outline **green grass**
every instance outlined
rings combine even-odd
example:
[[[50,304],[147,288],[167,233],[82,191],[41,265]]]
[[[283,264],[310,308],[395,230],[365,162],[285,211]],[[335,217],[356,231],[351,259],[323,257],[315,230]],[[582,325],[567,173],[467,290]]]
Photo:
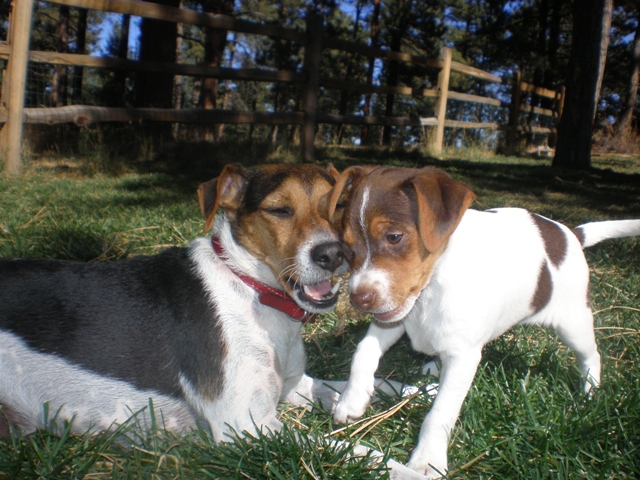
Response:
[[[517,327],[485,348],[483,359],[451,439],[449,455],[452,478],[572,478],[640,478],[640,240],[626,239],[607,242],[588,250],[598,343],[604,363],[602,384],[590,400],[584,397],[574,355],[551,332],[535,327]],[[229,157],[256,163],[255,152],[235,152],[218,155],[214,164],[193,160],[194,169],[166,165],[116,177],[76,175],[73,171],[31,166],[28,174],[15,181],[0,180],[0,257],[43,257],[107,262],[133,255],[154,253],[170,245],[184,245],[201,234],[202,224],[194,193],[198,182],[210,178]],[[275,437],[239,438],[233,443],[217,445],[201,430],[183,438],[155,429],[134,448],[124,447],[117,440],[119,433],[97,437],[57,436],[44,432],[0,442],[0,478],[252,478],[256,479],[373,478],[378,473],[363,461],[347,462],[348,448],[333,446],[325,436],[335,430],[328,412],[282,405],[280,415],[287,427]],[[589,220],[616,218],[640,218],[640,160],[627,158],[596,159],[594,171],[578,173],[550,169],[549,161],[452,153],[442,160],[430,158],[417,151],[409,152],[375,149],[329,148],[318,150],[319,162],[331,161],[340,169],[359,163],[383,163],[406,166],[437,165],[471,185],[479,197],[475,207],[522,206],[573,226]],[[343,334],[339,327],[344,320],[331,313],[304,329],[309,373],[322,379],[346,378],[354,348],[366,330],[367,320],[347,318]],[[432,400],[418,396],[376,424],[358,432],[358,424],[330,437],[358,441],[390,453],[398,461],[407,461]],[[383,358],[378,374],[421,386],[429,381],[415,372],[426,359],[412,350],[404,338]],[[369,408],[367,415],[381,414],[397,406],[400,400],[387,397]],[[274,152],[268,161],[290,160],[285,153]]]

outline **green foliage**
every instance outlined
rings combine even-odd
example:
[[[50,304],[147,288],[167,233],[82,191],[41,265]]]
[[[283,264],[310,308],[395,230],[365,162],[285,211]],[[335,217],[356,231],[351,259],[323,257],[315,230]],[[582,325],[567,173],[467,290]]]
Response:
[[[536,327],[517,327],[485,347],[483,358],[449,445],[451,478],[635,478],[640,476],[640,382],[637,374],[640,363],[640,240],[622,239],[588,249],[597,339],[604,363],[602,384],[590,400],[584,396],[574,354],[560,343],[552,332]],[[257,479],[372,478],[379,473],[365,459],[347,460],[349,447],[332,444],[332,439],[357,441],[381,450],[400,461],[406,461],[417,440],[420,425],[432,402],[428,396],[419,396],[402,405],[398,398],[383,398],[367,410],[367,417],[394,409],[394,413],[358,432],[359,423],[335,434],[330,414],[321,408],[311,411],[283,404],[279,412],[286,429],[272,437],[236,438],[234,442],[216,445],[204,431],[178,437],[157,426],[134,447],[124,447],[118,437],[131,434],[131,424],[112,434],[91,437],[44,433],[0,441],[0,478],[252,478]],[[195,199],[195,186],[214,175],[203,168],[198,178],[173,170],[169,173],[131,173],[114,178],[102,175],[70,177],[70,171],[36,169],[34,164],[30,173],[16,181],[0,180],[0,257],[42,257],[107,262],[132,255],[153,254],[170,245],[184,245],[201,234],[202,223]],[[437,161],[416,150],[345,148],[320,148],[318,162],[332,161],[340,170],[352,164],[436,165],[469,184],[479,196],[475,207],[523,206],[570,225],[606,218],[640,218],[640,169],[635,161],[616,157],[594,159],[595,169],[589,172],[570,172],[548,168],[549,161],[482,156],[474,152]],[[307,371],[318,378],[346,379],[352,353],[367,327],[368,319],[342,318],[330,313],[303,331],[308,357]],[[417,372],[427,358],[414,352],[405,337],[384,356],[377,374],[419,386],[432,382]],[[232,142],[214,147],[221,162],[260,157],[279,162],[288,158],[287,151],[246,150]],[[197,157],[212,158],[205,145],[179,151],[198,165]]]

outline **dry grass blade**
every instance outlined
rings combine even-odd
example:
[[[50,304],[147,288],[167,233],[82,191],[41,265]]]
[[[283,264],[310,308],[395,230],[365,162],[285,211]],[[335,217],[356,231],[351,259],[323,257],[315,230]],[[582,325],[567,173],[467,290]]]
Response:
[[[42,218],[47,207],[45,206],[40,209],[34,216],[25,223],[19,227],[18,228],[22,229],[27,228],[30,224],[39,219]]]
[[[632,307],[626,306],[620,306],[612,305],[612,306],[593,312],[594,316],[605,312],[620,309],[624,310],[628,310],[638,312],[640,312],[640,309]]]
[[[302,465],[303,467],[311,477],[315,480],[319,480],[318,478],[312,471],[303,459],[301,459]]]
[[[351,427],[362,424],[359,428],[347,435],[351,438],[357,435],[365,429],[367,434],[372,429],[388,418],[396,414],[401,409],[420,394],[425,392],[421,389],[404,398],[398,403],[386,410],[382,412],[360,420],[335,430],[324,436],[328,437],[333,436],[346,430]]]
[[[446,476],[451,477],[456,474],[463,471],[467,470],[473,465],[480,460],[489,454],[489,452],[485,451],[470,461],[459,467],[451,470],[447,472]],[[438,478],[441,479],[446,477],[444,475]]]

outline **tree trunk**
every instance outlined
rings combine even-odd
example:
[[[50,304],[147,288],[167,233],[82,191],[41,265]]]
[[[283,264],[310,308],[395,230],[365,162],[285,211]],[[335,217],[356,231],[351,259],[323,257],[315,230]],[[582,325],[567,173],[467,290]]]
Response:
[[[182,109],[184,101],[184,90],[183,85],[185,76],[176,75],[174,78],[174,109]],[[176,55],[176,63],[181,64],[183,61],[183,50],[184,28],[184,24],[177,24]],[[172,132],[173,138],[177,140],[180,139],[181,127],[180,123],[177,122],[172,125]]]
[[[123,15],[121,26],[120,37],[118,40],[118,46],[116,54],[118,59],[127,59],[128,55],[128,42],[130,27],[130,15]],[[120,95],[116,101],[118,106],[125,106],[126,84],[126,80],[129,73],[125,70],[119,70],[114,73],[115,77],[116,88]]]
[[[573,27],[573,35],[568,77],[566,83],[566,98],[562,117],[558,125],[558,141],[553,166],[575,169],[589,169],[591,164],[591,146],[593,125],[601,86],[608,46],[612,12],[613,0],[581,0],[574,2]]]
[[[141,23],[140,51],[139,60],[144,61],[167,62],[175,62],[177,27],[176,23],[144,18]],[[138,72],[136,76],[135,91],[137,107],[144,107],[171,108],[173,97],[173,74],[160,74],[156,72]],[[154,0],[153,3],[179,8],[180,0]]]
[[[140,46],[139,61],[167,62],[175,63],[177,39],[177,23],[143,18],[140,27]],[[173,108],[173,89],[174,77],[172,73],[143,72],[136,72],[134,90],[134,103],[136,107]],[[151,125],[146,126],[144,135],[151,139],[153,143],[159,143],[166,139],[172,139],[172,125],[167,122],[157,122]],[[149,2],[177,8],[180,6],[180,0],[153,0]]]
[[[76,46],[75,53],[80,54],[85,54],[88,9],[79,9],[76,33]],[[73,102],[75,104],[82,104],[82,94],[83,68],[82,66],[75,66],[73,70],[72,90]]]
[[[561,30],[562,12],[565,0],[554,0],[549,29],[549,37],[548,48],[549,66],[552,76],[558,76],[558,52],[560,48],[562,31]]]
[[[387,86],[397,86],[399,74],[398,67],[399,69],[399,62],[392,60],[388,62]],[[389,117],[393,115],[393,111],[395,98],[395,94],[389,93],[386,97],[385,116]],[[382,146],[389,146],[391,142],[391,135],[392,127],[388,125],[383,126],[382,141]],[[398,32],[398,34],[392,39],[390,47],[392,51],[400,51],[402,40],[402,34],[405,32]]]
[[[222,101],[222,109],[226,110],[228,107],[231,88],[231,83],[229,79],[226,79],[225,82],[224,91]],[[236,50],[236,40],[237,36],[234,36],[231,42],[231,49],[229,61],[229,67],[233,67],[233,63]],[[224,132],[225,125],[226,124],[222,123],[218,125],[217,138],[220,139]]]
[[[355,43],[358,39],[359,24],[362,5],[362,1],[358,0],[356,4],[356,14],[354,20],[354,26],[352,39]],[[349,91],[343,90],[340,95],[339,108],[339,115],[346,115],[348,106],[349,96]],[[344,127],[343,123],[336,126],[337,133],[336,138],[336,142],[339,146],[342,143]],[[349,61],[347,67],[346,78],[352,78],[353,72],[353,62]]]
[[[632,61],[631,68],[631,74],[629,80],[625,102],[625,106],[617,128],[616,134],[620,136],[624,136],[631,132],[632,128],[632,120],[638,93],[640,72],[640,21],[636,28],[634,40]]]
[[[55,67],[52,82],[52,106],[57,107],[66,106],[67,92],[67,67],[63,65],[59,65]],[[70,10],[68,6],[59,6],[59,21],[56,33],[56,51],[59,53],[68,53],[68,45]]]
[[[226,43],[227,30],[205,27],[204,54],[203,65],[218,67],[222,65]],[[201,91],[198,104],[199,108],[208,109],[215,109],[217,101],[217,92],[219,82],[217,78],[203,78],[201,85]],[[231,0],[199,0],[204,12],[209,13],[229,15],[233,12],[234,2]],[[213,126],[205,126],[203,133],[204,139],[211,141],[214,139],[214,130]]]
[[[371,25],[371,39],[370,46],[375,47],[377,46],[379,31],[379,26],[380,0],[374,0],[374,8]],[[362,125],[361,134],[361,146],[370,143],[370,132],[369,125]],[[366,85],[370,85],[372,84],[375,61],[375,57],[370,57],[368,67]],[[370,115],[371,103],[371,93],[367,93],[365,96],[363,111],[363,115],[366,116]]]

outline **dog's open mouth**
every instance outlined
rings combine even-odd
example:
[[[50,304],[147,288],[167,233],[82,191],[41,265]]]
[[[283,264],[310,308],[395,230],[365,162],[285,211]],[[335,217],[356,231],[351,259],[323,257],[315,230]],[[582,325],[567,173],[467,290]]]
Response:
[[[327,279],[314,284],[301,284],[290,279],[289,284],[295,293],[295,299],[305,305],[310,305],[317,308],[324,309],[331,307],[337,302],[339,292],[341,284],[341,280],[336,277],[332,279]]]

